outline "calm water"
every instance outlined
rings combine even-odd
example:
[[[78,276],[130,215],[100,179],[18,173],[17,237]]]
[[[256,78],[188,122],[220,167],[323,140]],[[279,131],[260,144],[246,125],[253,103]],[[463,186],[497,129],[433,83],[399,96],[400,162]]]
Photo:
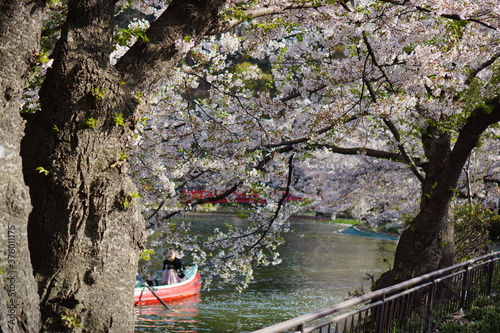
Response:
[[[338,234],[337,231],[347,226],[326,223],[314,219],[293,217],[291,223],[294,231],[285,235],[286,242],[281,249],[282,263],[278,266],[258,268],[254,274],[255,280],[249,288],[240,293],[231,288],[203,291],[200,296],[168,304],[173,310],[167,310],[161,305],[140,306],[135,308],[136,320],[136,332],[246,332],[254,330],[304,314],[332,306],[346,299],[349,292],[362,288],[369,292],[370,282],[366,278],[368,273],[378,276],[387,269],[392,260],[396,242]],[[202,233],[214,227],[228,222],[237,223],[236,217],[229,215],[202,214],[185,217],[199,228]]]

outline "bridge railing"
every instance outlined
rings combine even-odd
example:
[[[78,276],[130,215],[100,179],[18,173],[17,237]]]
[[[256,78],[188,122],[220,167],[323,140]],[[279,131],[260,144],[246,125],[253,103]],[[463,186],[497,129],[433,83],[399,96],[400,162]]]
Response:
[[[487,296],[500,291],[500,252],[495,252],[446,268],[423,275],[387,288],[382,289],[348,300],[326,309],[294,318],[254,332],[255,333],[301,332],[302,333],[337,333],[360,332],[364,333],[431,332],[445,318],[463,308],[467,308],[473,300],[480,296]]]

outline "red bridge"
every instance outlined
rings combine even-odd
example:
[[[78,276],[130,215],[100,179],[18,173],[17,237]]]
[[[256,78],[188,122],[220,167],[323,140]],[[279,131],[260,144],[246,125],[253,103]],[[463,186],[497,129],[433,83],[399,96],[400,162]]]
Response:
[[[192,190],[184,189],[184,194],[186,197],[186,203],[191,203],[198,200],[203,199],[204,203],[256,203],[265,204],[268,202],[264,199],[260,199],[258,194],[250,193],[233,193],[224,198],[219,199],[215,198],[224,192],[213,191],[199,190]],[[294,196],[288,194],[285,200],[290,201],[301,201],[302,198]],[[282,191],[283,195],[286,191]],[[210,198],[214,198],[214,200],[210,200]]]

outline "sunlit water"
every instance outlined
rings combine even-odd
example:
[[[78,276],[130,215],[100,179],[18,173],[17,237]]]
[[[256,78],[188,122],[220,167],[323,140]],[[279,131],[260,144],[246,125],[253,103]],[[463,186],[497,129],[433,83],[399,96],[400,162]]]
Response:
[[[332,306],[346,299],[349,292],[362,288],[367,292],[370,288],[370,283],[367,279],[367,273],[377,276],[389,268],[396,245],[393,241],[382,240],[338,234],[337,231],[347,226],[327,223],[316,219],[295,217],[291,220],[293,231],[285,235],[286,242],[281,249],[282,263],[278,266],[258,268],[254,274],[255,280],[249,288],[240,293],[231,288],[203,291],[199,296],[179,301],[167,303],[172,310],[167,310],[161,305],[139,306],[135,308],[136,322],[136,332],[246,332],[255,330],[304,314]],[[213,214],[199,214],[185,217],[199,228],[202,233],[214,227],[229,222],[238,223],[233,215]]]

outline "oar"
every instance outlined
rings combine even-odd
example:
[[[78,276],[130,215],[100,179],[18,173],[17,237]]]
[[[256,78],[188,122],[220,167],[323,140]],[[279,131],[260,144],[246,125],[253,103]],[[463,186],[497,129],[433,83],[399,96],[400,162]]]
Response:
[[[142,284],[148,288],[152,293],[163,305],[167,309],[171,310],[165,303],[156,293],[152,287],[148,285],[146,281],[145,281],[138,275],[136,275],[136,277],[141,283]]]

